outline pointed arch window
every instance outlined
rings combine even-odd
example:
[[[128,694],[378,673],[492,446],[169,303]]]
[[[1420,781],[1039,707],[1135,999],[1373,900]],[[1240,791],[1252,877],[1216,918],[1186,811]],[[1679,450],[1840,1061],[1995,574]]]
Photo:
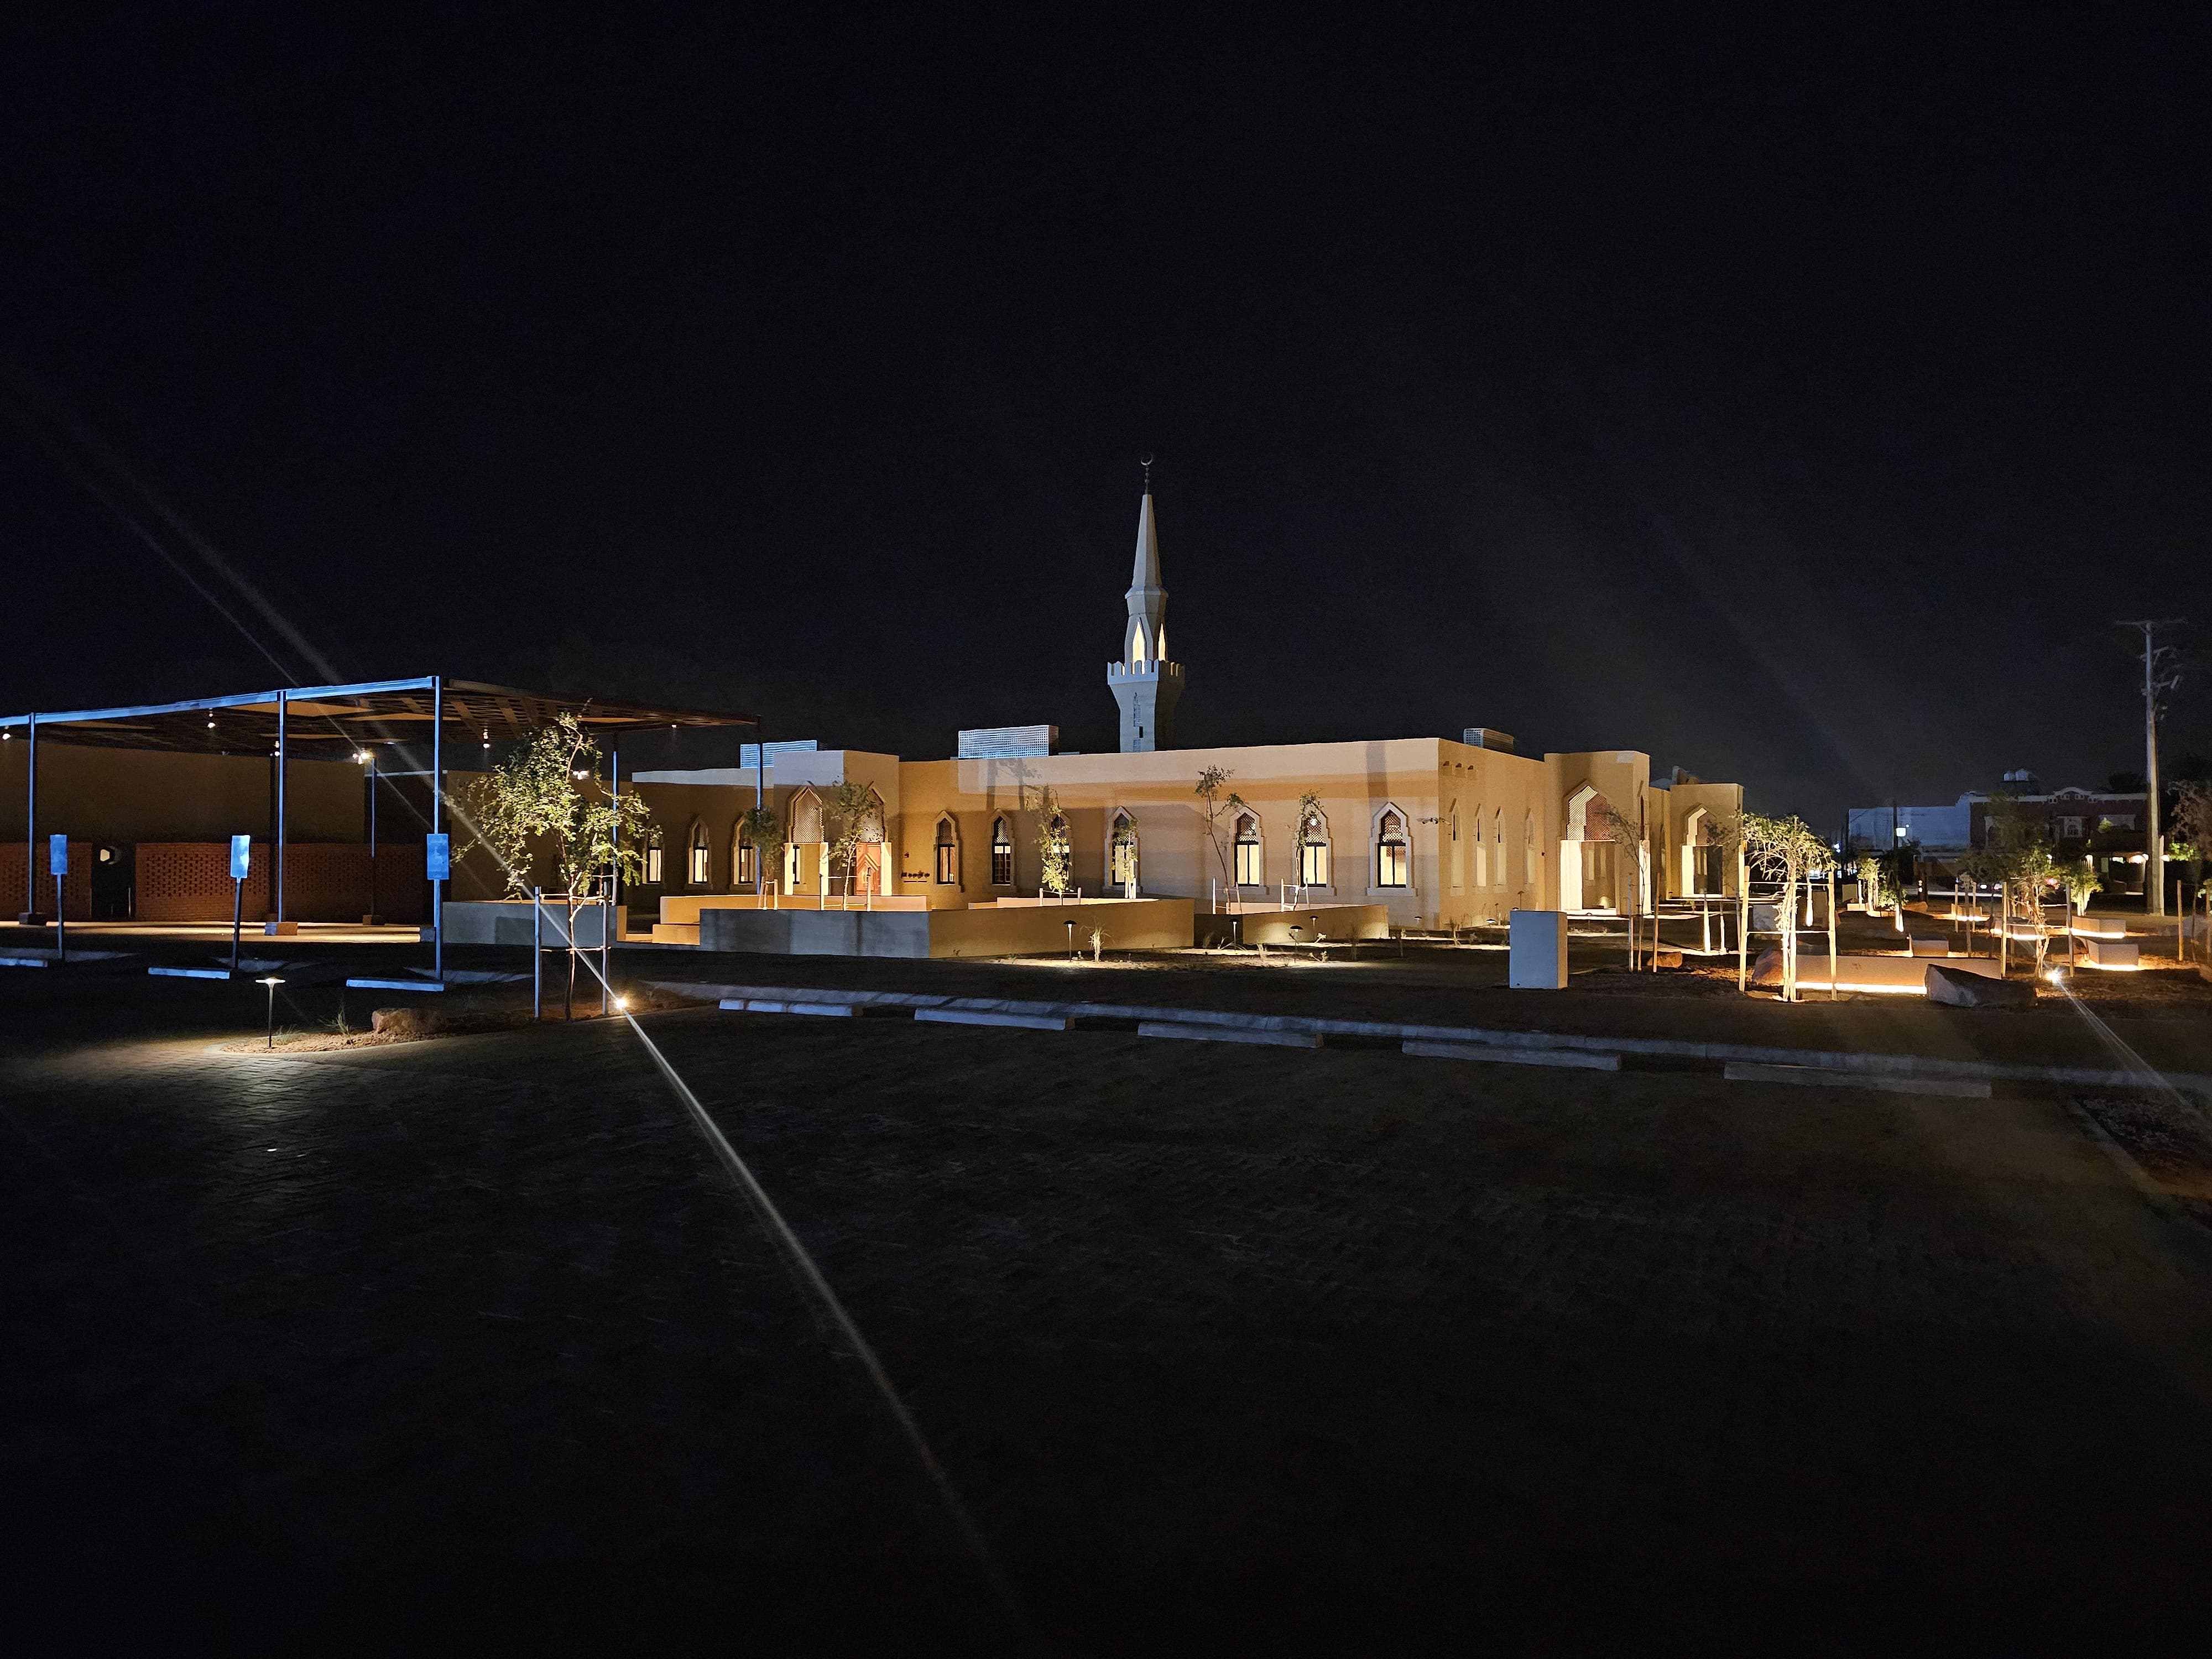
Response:
[[[649,886],[657,886],[662,883],[664,877],[664,837],[662,829],[657,825],[651,828],[647,836],[643,860],[643,884]]]
[[[1014,884],[1013,848],[1008,821],[1002,815],[994,819],[990,854],[992,885],[1010,887]]]
[[[1376,886],[1382,888],[1403,889],[1410,885],[1409,848],[1404,817],[1394,808],[1384,812],[1378,822],[1376,848]]]
[[[1155,643],[1155,661],[1164,665],[1167,660],[1166,639],[1164,623],[1163,623],[1158,629]]]
[[[819,795],[810,787],[801,790],[792,800],[789,809],[791,843],[795,846],[819,843],[824,840],[823,805]]]
[[[1117,811],[1115,814],[1109,836],[1109,881],[1112,885],[1133,888],[1138,881],[1138,846],[1134,821],[1127,811]]]
[[[1495,849],[1492,875],[1492,887],[1501,890],[1508,884],[1508,872],[1504,851],[1502,806],[1493,811],[1491,841]]]
[[[1132,623],[1128,656],[1129,665],[1134,671],[1142,672],[1146,665],[1147,655],[1144,630],[1141,623]]]
[[[732,885],[739,889],[749,889],[756,884],[758,874],[757,851],[741,819],[732,830]]]
[[[1524,811],[1523,836],[1524,860],[1524,885],[1532,890],[1538,886],[1536,834],[1533,810]]]
[[[688,884],[694,886],[707,886],[711,881],[711,844],[708,830],[703,822],[695,821],[690,836],[687,876]]]
[[[934,879],[938,884],[954,885],[959,881],[959,850],[956,822],[949,813],[940,817],[936,827],[934,840]]]
[[[1237,886],[1260,886],[1263,882],[1261,843],[1258,823],[1255,815],[1240,814],[1236,823],[1234,833],[1234,853],[1235,882]]]
[[[1326,887],[1330,884],[1330,847],[1325,819],[1316,811],[1300,827],[1297,840],[1298,853],[1298,879],[1301,886]]]

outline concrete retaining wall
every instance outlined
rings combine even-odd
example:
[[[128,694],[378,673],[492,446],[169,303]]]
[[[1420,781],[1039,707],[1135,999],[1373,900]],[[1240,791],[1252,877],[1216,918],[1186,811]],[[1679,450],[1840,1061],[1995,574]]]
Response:
[[[1069,947],[1068,922],[1074,921],[1077,948],[1089,950],[1091,928],[1102,931],[1103,949],[1121,951],[1188,948],[1192,942],[1192,902],[1186,899],[1139,900],[1037,907],[978,907],[963,910],[841,911],[768,910],[706,908],[700,912],[701,945],[708,950],[774,954],[945,958],[1062,953]]]
[[[532,907],[529,900],[514,901],[447,901],[442,907],[445,940],[450,945],[492,945],[529,948],[533,938]],[[586,949],[599,949],[606,908],[591,905],[577,913],[576,945]],[[548,948],[566,948],[566,906],[549,901],[544,908],[542,943]],[[616,943],[619,943],[626,925],[627,906],[615,906]]]

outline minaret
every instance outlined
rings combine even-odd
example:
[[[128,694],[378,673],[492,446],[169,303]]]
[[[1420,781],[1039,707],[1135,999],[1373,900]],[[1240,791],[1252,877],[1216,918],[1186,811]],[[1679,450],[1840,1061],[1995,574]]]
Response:
[[[1132,584],[1126,595],[1127,614],[1120,659],[1108,667],[1108,683],[1120,708],[1120,748],[1122,752],[1145,752],[1173,747],[1174,712],[1182,688],[1182,666],[1166,659],[1164,627],[1167,592],[1162,586],[1153,501],[1148,484],[1151,458],[1147,455]]]

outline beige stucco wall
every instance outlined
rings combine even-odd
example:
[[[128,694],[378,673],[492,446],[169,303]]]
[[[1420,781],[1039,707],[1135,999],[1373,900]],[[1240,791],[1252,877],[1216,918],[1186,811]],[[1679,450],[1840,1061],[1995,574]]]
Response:
[[[1105,889],[1111,820],[1126,810],[1137,828],[1140,891],[1212,901],[1224,878],[1194,787],[1201,770],[1217,765],[1231,774],[1225,788],[1242,796],[1259,823],[1262,884],[1241,890],[1246,898],[1273,896],[1298,873],[1292,848],[1296,802],[1307,790],[1318,793],[1331,850],[1331,884],[1308,890],[1316,898],[1386,905],[1395,924],[1473,920],[1547,902],[1551,862],[1543,843],[1557,811],[1547,807],[1548,762],[1433,738],[982,760],[917,762],[902,766],[901,893],[928,893],[933,906],[952,907],[1037,888],[1036,790],[1048,786],[1071,824],[1075,881],[1087,893]],[[1408,886],[1385,890],[1376,885],[1377,824],[1389,808],[1404,815],[1411,850]],[[1486,854],[1486,887],[1473,889],[1469,817],[1477,803],[1493,821],[1501,811],[1508,833],[1501,887],[1495,854]],[[958,882],[946,885],[933,880],[935,827],[950,813],[959,837]],[[1012,833],[1015,882],[1008,888],[989,884],[992,823],[1003,814]],[[1453,883],[1449,806],[1462,809],[1460,878]],[[1529,880],[1522,835],[1532,821],[1539,836],[1534,881]],[[1231,814],[1223,814],[1223,838],[1231,835]]]
[[[1136,824],[1141,894],[1190,897],[1206,908],[1224,879],[1194,787],[1201,769],[1219,766],[1258,822],[1263,884],[1219,898],[1273,899],[1297,872],[1292,842],[1296,801],[1309,789],[1319,796],[1332,857],[1331,884],[1308,890],[1314,900],[1384,906],[1394,926],[1503,921],[1512,908],[1557,908],[1571,796],[1586,786],[1648,824],[1654,888],[1662,896],[1679,891],[1679,834],[1690,805],[1733,811],[1741,794],[1732,784],[1652,790],[1648,755],[1616,750],[1524,756],[1432,738],[1361,742],[970,760],[899,761],[896,757],[846,750],[785,757],[770,775],[769,803],[787,826],[802,789],[826,800],[837,781],[870,782],[884,800],[890,893],[944,910],[1039,890],[1037,792],[1048,787],[1071,827],[1074,883],[1088,896],[1107,892],[1110,823],[1124,810]],[[751,784],[645,782],[635,784],[665,835],[669,880],[640,902],[676,892],[730,890],[730,831],[754,799]],[[1378,823],[1389,808],[1404,815],[1411,852],[1409,885],[1388,890],[1376,885]],[[703,890],[684,882],[682,859],[693,821],[708,825],[713,878]],[[1012,834],[1013,882],[991,884],[991,828],[1003,816]],[[958,842],[954,881],[936,880],[934,846],[939,821],[951,817]],[[800,891],[819,891],[825,847],[802,848]],[[1232,836],[1232,814],[1223,812],[1223,838]]]
[[[49,737],[38,741],[38,834],[66,833],[95,843],[222,840],[239,833],[266,840],[270,830],[273,763],[270,757],[178,754],[76,746]],[[358,842],[365,840],[365,787],[362,768],[349,763],[294,760],[286,768],[287,837],[296,842]],[[20,736],[0,745],[0,839],[21,840],[26,829],[27,743]]]

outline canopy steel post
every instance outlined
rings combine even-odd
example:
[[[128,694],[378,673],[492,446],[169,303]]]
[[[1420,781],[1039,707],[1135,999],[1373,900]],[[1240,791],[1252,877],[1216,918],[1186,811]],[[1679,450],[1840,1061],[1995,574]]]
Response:
[[[431,833],[443,833],[442,743],[442,677],[433,677],[433,709],[432,799]],[[434,977],[442,984],[442,882],[431,883],[434,941]]]
[[[287,724],[288,696],[281,689],[277,694],[276,790],[275,932],[281,933],[285,917]]]
[[[368,779],[368,847],[371,868],[371,896],[370,915],[380,921],[380,902],[378,858],[377,793],[378,774],[377,757],[373,750],[370,753]]]
[[[24,905],[23,916],[27,923],[36,913],[35,892],[37,716],[33,713],[27,717],[27,798]]]

